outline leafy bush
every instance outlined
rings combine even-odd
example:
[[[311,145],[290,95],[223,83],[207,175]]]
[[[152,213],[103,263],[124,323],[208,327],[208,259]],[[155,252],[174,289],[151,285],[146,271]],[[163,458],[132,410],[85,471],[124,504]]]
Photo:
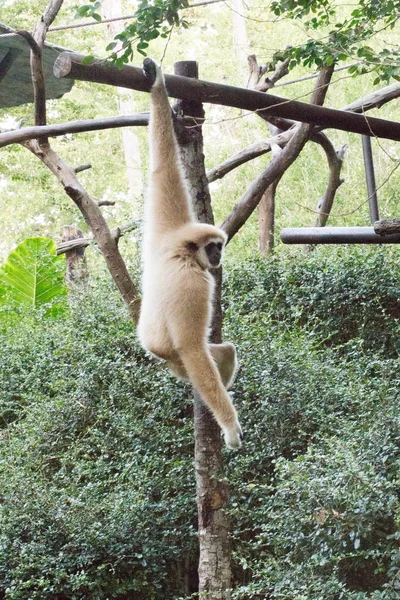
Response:
[[[362,257],[355,250],[347,255],[339,252],[337,261],[318,253],[300,262],[289,262],[278,260],[237,271],[227,282],[231,293],[226,302],[227,327],[240,342],[242,368],[236,386],[247,445],[231,464],[232,499],[231,510],[234,527],[235,576],[238,584],[234,597],[241,600],[252,598],[318,600],[398,598],[400,593],[400,555],[398,547],[400,518],[399,489],[400,422],[398,414],[399,384],[397,351],[399,338],[399,320],[385,308],[398,300],[399,268],[393,256],[370,252]]]
[[[146,359],[136,343],[134,333],[119,302],[113,302],[108,289],[107,294],[71,310],[71,316],[59,321],[36,319],[35,315],[22,319],[20,328],[6,331],[2,341],[1,398],[3,430],[0,439],[0,519],[0,596],[8,599],[83,598],[99,599],[123,597],[164,598],[169,589],[186,590],[184,568],[194,568],[187,556],[196,558],[194,487],[191,475],[192,439],[190,419],[183,418],[191,411],[187,395],[177,387],[170,376]]]
[[[283,327],[298,325],[317,335],[321,342],[332,345],[346,344],[349,340],[358,339],[365,349],[371,349],[398,356],[400,352],[399,320],[400,316],[400,271],[398,253],[378,248],[370,250],[354,248],[350,251],[342,247],[328,250],[322,249],[294,260],[284,257],[266,262],[256,258],[244,269],[240,266],[232,270],[227,280],[229,307],[243,315],[252,315],[253,319],[266,315],[282,323]]]
[[[399,268],[394,253],[374,249],[362,254],[357,250],[319,251],[297,260],[252,261],[226,269],[225,321],[227,337],[238,345],[241,366],[233,392],[245,433],[245,445],[239,453],[227,453],[231,488],[230,510],[234,556],[234,597],[238,600],[392,600],[399,597],[400,539],[399,481],[400,427],[398,412]],[[16,600],[177,599],[196,591],[197,543],[190,391],[142,353],[120,300],[105,284],[58,319],[42,319],[40,311],[21,317],[19,326],[5,320],[0,337],[0,598]]]

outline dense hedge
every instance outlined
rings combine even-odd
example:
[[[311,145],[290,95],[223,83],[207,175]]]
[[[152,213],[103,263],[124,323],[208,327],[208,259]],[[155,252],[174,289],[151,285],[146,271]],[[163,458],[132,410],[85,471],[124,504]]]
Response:
[[[308,600],[387,600],[400,598],[399,505],[400,434],[398,358],[400,334],[400,265],[396,251],[375,249],[319,251],[295,260],[283,258],[227,266],[225,277],[225,335],[238,344],[241,366],[234,392],[247,442],[239,453],[227,453],[231,495],[235,599]],[[185,596],[196,590],[197,547],[190,390],[146,358],[136,343],[134,333],[120,303],[107,287],[97,289],[60,321],[42,317],[37,313],[20,319],[18,327],[2,322],[0,358],[0,597],[9,600],[40,600],[171,599]]]

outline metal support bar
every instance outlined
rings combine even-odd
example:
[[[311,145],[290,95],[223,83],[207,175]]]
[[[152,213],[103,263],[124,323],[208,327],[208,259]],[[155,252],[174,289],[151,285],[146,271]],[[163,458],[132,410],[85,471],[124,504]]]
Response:
[[[368,136],[362,135],[362,145],[366,180],[371,224],[379,220],[379,212],[377,194],[372,151],[371,138]]]
[[[376,234],[373,227],[312,227],[308,228],[286,228],[281,231],[281,241],[286,244],[385,244],[400,243],[400,234],[393,234],[384,236]]]

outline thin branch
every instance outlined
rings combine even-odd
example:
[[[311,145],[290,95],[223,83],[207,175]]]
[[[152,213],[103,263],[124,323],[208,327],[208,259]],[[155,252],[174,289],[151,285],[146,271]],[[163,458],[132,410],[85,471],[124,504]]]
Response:
[[[23,145],[42,161],[63,185],[65,191],[78,207],[87,224],[90,228],[97,243],[104,257],[111,275],[128,307],[132,320],[136,323],[139,315],[140,301],[139,296],[122,257],[118,249],[118,242],[119,232],[111,232],[105,220],[99,207],[78,180],[75,169],[68,165],[51,148],[47,138],[42,136],[46,119],[44,80],[42,80],[43,70],[41,56],[30,53],[36,59],[31,61],[31,71],[35,92],[35,124],[44,126],[35,127],[38,132],[38,138],[25,141]],[[49,24],[53,21],[61,6],[63,0],[51,0],[35,29],[34,37],[39,46],[42,47]],[[3,134],[4,137],[11,134]]]
[[[11,131],[0,133],[0,148],[16,143],[20,143],[43,136],[52,137],[62,136],[68,133],[78,133],[102,130],[119,127],[138,126],[147,126],[149,119],[149,113],[138,113],[134,115],[111,117],[100,119],[85,120],[68,122],[61,124],[23,128]]]
[[[210,169],[207,173],[208,180],[211,182],[223,177],[232,170],[242,164],[270,151],[270,144],[272,139],[279,141],[280,136],[268,139],[261,142],[257,142],[248,146],[219,165]],[[396,83],[374,92],[342,108],[343,111],[356,112],[364,112],[383,105],[388,102],[400,96],[400,84]],[[298,122],[278,117],[268,117],[268,122],[280,129],[286,131],[298,124]],[[310,139],[318,143],[319,131],[314,131]],[[0,136],[0,147],[1,145],[1,134]],[[288,139],[283,142],[287,143]]]
[[[116,236],[110,230],[98,206],[78,180],[74,169],[67,164],[51,149],[50,145],[40,145],[36,140],[32,140],[23,144],[43,162],[62,184],[65,191],[79,209],[87,224],[93,233],[95,239],[103,255],[111,275],[128,307],[132,319],[136,323],[139,315],[140,303],[139,295],[130,276],[124,261],[118,249]]]
[[[92,168],[92,166],[90,163],[86,163],[74,168],[75,173],[84,172],[82,171],[88,170]]]

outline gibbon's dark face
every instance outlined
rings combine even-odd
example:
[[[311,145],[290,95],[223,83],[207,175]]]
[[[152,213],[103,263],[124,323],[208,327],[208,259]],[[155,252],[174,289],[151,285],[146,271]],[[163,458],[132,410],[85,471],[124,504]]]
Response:
[[[209,262],[212,267],[216,267],[220,265],[222,254],[222,250],[223,246],[222,242],[209,242],[204,248],[208,258]]]

